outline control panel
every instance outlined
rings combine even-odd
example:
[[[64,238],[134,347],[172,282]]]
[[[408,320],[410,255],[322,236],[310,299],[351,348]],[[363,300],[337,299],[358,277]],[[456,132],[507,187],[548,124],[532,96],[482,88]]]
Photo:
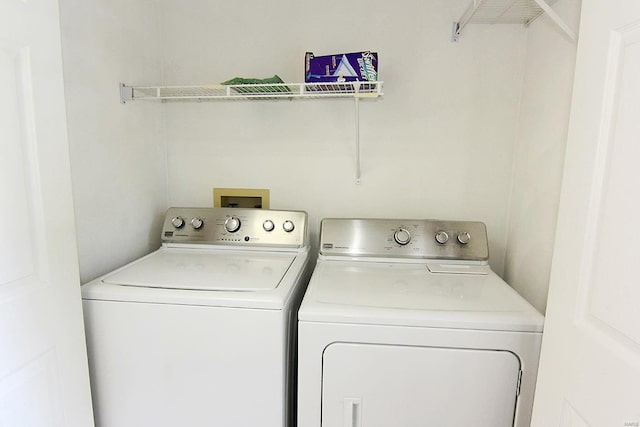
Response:
[[[268,246],[301,247],[307,245],[307,213],[302,211],[286,211],[259,209],[231,208],[185,208],[173,207],[168,209],[162,229],[162,241],[166,243],[194,243],[245,246]]]
[[[487,233],[485,224],[480,222],[428,220],[379,219],[329,219],[321,220],[320,253],[324,255],[342,255],[354,257],[389,257],[427,259],[441,259],[471,261],[488,261],[489,255]]]

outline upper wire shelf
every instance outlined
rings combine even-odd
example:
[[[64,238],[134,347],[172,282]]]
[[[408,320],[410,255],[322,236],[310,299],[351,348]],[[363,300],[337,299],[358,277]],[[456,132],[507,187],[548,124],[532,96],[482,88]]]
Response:
[[[469,23],[484,24],[521,24],[528,25],[545,12],[572,40],[577,41],[577,36],[574,31],[570,28],[550,6],[554,4],[558,0],[472,0],[460,19],[454,23],[452,37],[452,41],[457,42],[463,28]]]
[[[533,0],[475,0],[468,8],[460,21],[461,25],[468,23],[491,24],[505,23],[506,24],[527,24],[533,21],[544,12],[538,3]],[[557,0],[545,0],[548,5],[554,4]]]
[[[121,83],[120,90],[121,103],[133,100],[221,100],[276,99],[309,98],[376,98],[382,95],[382,81],[375,82],[350,82],[328,83],[278,83],[256,84],[222,85],[176,86],[128,86]]]

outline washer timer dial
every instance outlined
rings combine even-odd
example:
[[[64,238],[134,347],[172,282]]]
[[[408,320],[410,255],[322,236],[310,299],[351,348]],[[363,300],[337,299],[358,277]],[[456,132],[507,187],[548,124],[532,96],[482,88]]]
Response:
[[[408,230],[407,230],[403,228],[400,228],[396,230],[394,234],[394,238],[395,242],[403,246],[407,244],[411,241],[411,235]]]
[[[224,223],[224,227],[227,232],[233,233],[239,230],[241,225],[241,222],[239,218],[235,216],[231,216],[226,219]]]

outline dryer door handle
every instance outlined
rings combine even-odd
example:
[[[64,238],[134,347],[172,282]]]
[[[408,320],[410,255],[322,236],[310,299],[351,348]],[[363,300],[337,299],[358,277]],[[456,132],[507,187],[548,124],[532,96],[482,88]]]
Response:
[[[343,401],[344,406],[343,419],[343,427],[362,427],[362,402],[360,398],[345,398]]]

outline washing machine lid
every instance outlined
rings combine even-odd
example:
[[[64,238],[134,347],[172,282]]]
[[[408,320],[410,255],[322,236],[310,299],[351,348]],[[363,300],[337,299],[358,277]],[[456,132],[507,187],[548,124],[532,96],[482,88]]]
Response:
[[[181,246],[177,247],[166,246],[113,272],[82,285],[82,297],[85,302],[94,301],[98,304],[123,303],[158,304],[256,309],[281,310],[289,309],[306,283],[306,276],[310,259],[308,246],[289,250],[217,248],[210,246]]]
[[[543,317],[514,290],[486,266],[468,266],[440,264],[388,262],[341,261],[319,259],[299,313],[300,320],[309,321],[435,327],[442,328],[513,331],[542,332]]]
[[[183,249],[165,248],[126,266],[102,278],[102,283],[115,285],[152,288],[212,291],[255,292],[276,289],[295,259],[296,254],[289,252],[271,252]]]

